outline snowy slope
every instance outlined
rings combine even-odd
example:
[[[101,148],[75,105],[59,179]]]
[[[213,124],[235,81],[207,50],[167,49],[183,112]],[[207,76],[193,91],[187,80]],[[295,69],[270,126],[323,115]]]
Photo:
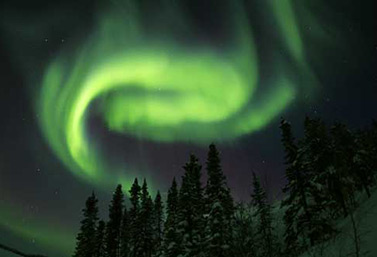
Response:
[[[367,199],[364,193],[358,201],[361,204],[354,214],[354,218],[357,229],[357,233],[360,238],[360,257],[362,256],[377,257],[377,190],[375,190],[370,199]],[[329,257],[347,257],[356,256],[356,252],[352,222],[351,217],[347,217],[337,222],[337,228],[342,232],[332,241],[328,242],[316,247],[300,257],[318,257],[322,256]]]

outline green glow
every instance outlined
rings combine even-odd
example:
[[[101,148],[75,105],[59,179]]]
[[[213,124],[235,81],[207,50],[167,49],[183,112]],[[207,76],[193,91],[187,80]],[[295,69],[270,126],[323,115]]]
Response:
[[[92,115],[100,116],[110,133],[120,133],[157,142],[187,142],[204,145],[214,141],[234,141],[264,128],[289,106],[302,87],[311,92],[316,83],[305,57],[305,46],[303,42],[299,24],[295,17],[294,4],[305,5],[306,1],[276,0],[266,0],[259,3],[266,11],[266,19],[270,19],[272,27],[262,30],[277,31],[271,38],[275,39],[274,59],[271,64],[269,86],[261,78],[260,69],[264,54],[258,52],[253,28],[242,1],[230,0],[229,21],[230,40],[223,48],[197,40],[196,29],[180,8],[183,2],[175,0],[162,0],[160,5],[161,24],[155,24],[157,33],[149,34],[140,21],[144,15],[138,7],[138,1],[122,0],[122,2],[112,2],[112,6],[98,14],[92,34],[80,45],[68,46],[49,64],[39,84],[35,84],[35,90],[41,93],[35,101],[41,129],[51,148],[58,157],[75,176],[102,189],[112,190],[118,182],[129,188],[135,176],[147,177],[152,171],[138,169],[129,164],[109,162],[97,139],[88,133],[88,118]],[[47,246],[62,247],[59,251],[66,252],[72,249],[72,235],[61,228],[52,229],[45,221],[34,221],[34,226],[24,226],[18,222],[19,212],[15,212],[13,206],[0,206],[0,225],[24,237],[36,238]],[[173,23],[176,30],[187,36],[187,45],[177,40],[171,27]],[[27,36],[33,36],[38,30],[29,30]],[[154,191],[153,181],[149,180],[149,187]],[[301,75],[300,82],[292,74]],[[41,24],[49,23],[42,20]]]
[[[276,17],[276,21],[279,27],[287,45],[291,53],[296,60],[300,63],[305,60],[304,55],[304,49],[302,40],[299,32],[299,28],[298,24],[295,19],[295,15],[292,4],[290,0],[271,0],[273,12]]]
[[[233,17],[234,44],[223,54],[220,50],[205,44],[189,47],[181,45],[173,40],[173,35],[166,35],[161,39],[148,38],[138,21],[138,14],[132,1],[127,1],[128,9],[120,15],[117,10],[111,10],[100,17],[97,30],[77,52],[68,56],[64,53],[53,61],[47,70],[43,79],[39,109],[42,114],[41,125],[48,141],[56,153],[74,174],[90,182],[107,187],[121,181],[128,187],[133,176],[141,174],[145,175],[145,171],[134,172],[128,168],[127,172],[107,173],[103,170],[121,170],[120,166],[115,167],[105,161],[93,138],[88,135],[86,126],[90,108],[95,101],[102,101],[101,110],[103,120],[110,131],[121,133],[159,142],[178,142],[187,141],[199,144],[206,144],[213,141],[233,140],[263,128],[290,104],[296,93],[296,85],[282,71],[274,75],[276,84],[269,94],[260,99],[255,99],[255,93],[261,85],[258,76],[258,57],[255,48],[252,30],[240,6],[234,5],[238,17]],[[303,46],[289,0],[271,0],[272,12],[285,37],[289,50],[298,63],[304,61]],[[174,18],[184,24],[184,18],[174,14]],[[181,27],[192,35],[188,25]]]
[[[10,231],[25,239],[33,240],[37,244],[41,244],[45,246],[46,250],[55,252],[57,249],[62,255],[64,254],[68,256],[71,254],[74,247],[75,236],[76,232],[67,230],[65,227],[61,226],[55,222],[49,222],[55,225],[48,225],[48,220],[38,220],[34,218],[25,218],[25,214],[18,210],[17,206],[10,206],[0,202],[0,227]]]

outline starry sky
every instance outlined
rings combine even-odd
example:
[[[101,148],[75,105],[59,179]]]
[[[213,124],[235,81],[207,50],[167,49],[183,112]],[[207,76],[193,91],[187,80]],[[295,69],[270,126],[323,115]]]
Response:
[[[278,199],[284,180],[283,152],[280,143],[279,121],[281,116],[291,121],[297,137],[302,135],[302,121],[306,115],[322,117],[326,122],[341,121],[356,129],[366,125],[377,116],[377,54],[375,2],[366,0],[359,4],[349,0],[312,1],[284,0],[253,1],[207,0],[181,0],[45,1],[3,0],[0,5],[0,50],[1,64],[0,111],[1,115],[0,138],[0,242],[31,252],[57,257],[69,256],[72,252],[84,201],[94,189],[100,201],[101,216],[105,217],[112,190],[119,182],[128,188],[134,177],[148,178],[151,190],[166,191],[174,175],[179,179],[183,172],[181,167],[193,151],[204,165],[208,143],[215,142],[221,152],[223,169],[235,199],[245,201],[249,199],[252,170],[260,175],[271,199]]]

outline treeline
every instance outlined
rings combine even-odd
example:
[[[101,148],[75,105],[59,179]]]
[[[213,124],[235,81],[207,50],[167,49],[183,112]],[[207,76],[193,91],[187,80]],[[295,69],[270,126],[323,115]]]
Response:
[[[372,127],[357,131],[352,131],[343,124],[337,122],[328,129],[323,121],[318,118],[313,119],[306,116],[304,123],[304,137],[298,140],[293,137],[290,124],[282,119],[280,126],[282,133],[282,141],[285,151],[286,177],[287,183],[283,190],[285,197],[281,202],[281,207],[284,212],[284,218],[285,230],[283,236],[283,250],[286,256],[296,256],[314,246],[334,237],[338,233],[334,222],[342,216],[351,218],[356,241],[358,240],[357,229],[354,223],[353,212],[357,206],[356,196],[358,192],[364,191],[369,198],[371,194],[371,188],[376,182],[377,160],[377,123],[373,122]],[[352,255],[360,256],[360,242],[355,242],[357,250]]]
[[[310,248],[334,237],[338,233],[334,222],[341,217],[349,216],[353,219],[353,212],[357,206],[356,195],[362,191],[370,198],[372,187],[376,184],[377,156],[377,124],[373,123],[372,127],[357,131],[351,131],[345,125],[337,123],[329,128],[320,120],[307,117],[304,123],[304,137],[298,140],[293,137],[290,124],[283,119],[280,125],[283,145],[285,150],[286,176],[287,183],[283,189],[284,196],[279,205],[268,203],[266,192],[255,173],[252,173],[252,191],[249,203],[239,203],[235,204],[222,171],[219,153],[214,144],[210,144],[205,167],[208,179],[204,188],[201,182],[202,167],[195,156],[191,155],[189,161],[183,166],[184,172],[180,187],[174,178],[164,204],[159,191],[153,200],[145,180],[140,184],[136,178],[129,192],[129,204],[125,204],[125,198],[121,184],[117,186],[110,204],[108,221],[99,220],[97,199],[94,193],[87,199],[73,257],[227,257],[232,256],[247,257],[298,256]],[[284,230],[277,230],[275,212],[283,213]]]

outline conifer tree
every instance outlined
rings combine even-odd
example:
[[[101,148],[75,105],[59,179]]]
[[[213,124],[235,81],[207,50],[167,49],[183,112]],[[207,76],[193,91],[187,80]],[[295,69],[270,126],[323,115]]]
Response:
[[[250,206],[247,206],[243,203],[239,203],[235,209],[235,214],[233,230],[233,252],[234,256],[241,257],[256,257],[257,248],[256,241],[254,225],[255,226],[254,218]]]
[[[226,217],[230,221],[234,213],[234,208],[233,199],[231,195],[230,190],[227,185],[226,178],[223,173],[221,167],[221,163],[219,153],[215,145],[211,144],[209,147],[208,155],[206,164],[207,164],[208,181],[206,187],[206,197],[208,201],[210,201],[217,198],[221,203],[224,209]]]
[[[207,214],[206,227],[206,246],[207,255],[215,257],[229,256],[230,254],[232,239],[231,223],[233,218],[233,200],[230,194],[230,191],[226,183],[226,179],[222,171],[221,166],[219,153],[214,144],[210,144],[207,160],[207,168],[208,178],[205,190],[206,196],[206,210]]]
[[[305,249],[322,241],[334,232],[333,226],[328,218],[328,207],[329,203],[325,188],[327,184],[326,175],[331,163],[331,150],[327,134],[326,128],[320,120],[306,117],[305,122],[305,136],[303,140],[299,141],[299,146],[297,147],[292,136],[290,124],[283,119],[281,123],[282,139],[286,154],[286,172],[287,184],[283,190],[287,194],[285,199],[282,202],[282,206],[285,210],[284,220],[286,225],[285,238],[286,247],[285,251],[288,256],[296,256]]]
[[[302,168],[305,172],[308,179],[308,188],[313,199],[316,205],[321,205],[323,208],[329,204],[329,198],[325,189],[328,184],[328,179],[329,169],[331,169],[333,164],[333,151],[331,143],[331,139],[328,134],[325,124],[319,118],[313,119],[306,117],[305,120],[305,136],[301,143],[301,150]],[[311,210],[314,215],[313,209]]]
[[[307,200],[307,211],[306,216],[302,217],[298,225],[302,227],[306,227],[311,246],[324,241],[331,237],[336,232],[330,218],[330,211],[332,203],[329,193],[326,189],[329,183],[329,175],[333,169],[332,170],[333,155],[331,147],[331,141],[325,124],[319,119],[313,119],[306,117],[304,125],[305,125],[305,136],[301,143],[302,161],[302,169],[305,170],[307,181],[306,190],[308,195]]]
[[[290,123],[283,119],[282,118],[280,125],[282,138],[281,140],[284,148],[286,169],[285,176],[287,183],[283,189],[283,191],[286,195],[282,201],[281,206],[285,211],[284,216],[285,230],[284,234],[285,248],[284,252],[287,256],[294,257],[299,255],[303,250],[305,244],[299,240],[300,236],[305,239],[304,230],[298,226],[299,212],[303,216],[310,220],[310,216],[307,201],[307,194],[305,190],[307,182],[307,178],[303,172],[300,158],[301,154],[293,136]]]
[[[181,252],[180,241],[178,230],[178,192],[177,183],[174,177],[172,184],[168,192],[167,201],[167,217],[164,228],[164,232],[163,251],[165,257],[174,257],[178,256]]]
[[[354,197],[355,185],[358,183],[357,166],[354,162],[354,158],[356,154],[356,143],[351,132],[347,129],[345,125],[337,123],[331,128],[331,142],[332,150],[331,148],[332,159],[331,168],[327,171],[326,176],[327,176],[328,192],[336,204],[342,208],[344,216],[347,216],[349,212],[349,208],[353,201]],[[368,193],[369,189],[365,184]]]
[[[306,117],[304,124],[305,136],[302,144],[305,148],[306,160],[305,167],[308,173],[313,177],[317,176],[318,173],[325,172],[328,167],[331,163],[332,159],[331,148],[330,140],[325,124],[318,118],[314,118]]]
[[[377,169],[377,124],[374,120],[372,128],[367,128],[355,134],[356,152],[354,158],[355,172],[353,172],[354,177],[357,183],[358,189],[364,189],[369,198],[371,196],[370,189],[371,186],[375,185],[376,181],[375,177]]]
[[[178,225],[181,239],[182,256],[187,257],[196,257],[203,256],[203,226],[204,228],[203,214],[204,208],[203,203],[202,188],[200,180],[201,174],[201,166],[198,162],[198,160],[194,155],[190,155],[190,161],[184,165],[185,174],[182,179],[182,183],[179,195],[179,221]]]
[[[164,207],[162,201],[160,192],[158,191],[155,198],[154,202],[153,219],[154,224],[153,225],[154,233],[153,240],[154,240],[153,244],[154,252],[154,256],[161,256],[162,254],[162,244],[163,232],[164,212]]]
[[[120,240],[121,246],[121,252],[120,256],[123,257],[128,257],[130,254],[130,225],[129,214],[125,205],[124,208],[121,227],[121,242]]]
[[[114,193],[113,192],[113,197],[111,203],[109,207],[109,220],[107,225],[106,234],[106,245],[107,257],[120,257],[120,253],[121,231],[121,227],[124,197],[122,190],[122,186],[118,185]]]
[[[104,221],[103,220],[99,220],[97,230],[95,236],[96,240],[95,245],[96,248],[94,257],[106,257],[105,238],[105,233],[106,225]]]
[[[260,249],[259,256],[264,257],[277,256],[277,245],[274,237],[272,225],[272,220],[271,207],[267,200],[266,192],[261,185],[259,179],[253,171],[253,192],[251,196],[252,198],[252,204],[255,210],[255,214],[254,214],[257,219],[258,224],[256,230],[258,248]]]
[[[129,244],[130,252],[129,257],[137,257],[142,256],[142,252],[143,250],[141,244],[141,227],[140,210],[140,206],[141,188],[138,182],[137,178],[135,178],[134,182],[130,190],[129,189],[131,206],[129,213],[130,231],[130,237]]]
[[[367,175],[370,175],[369,179],[370,185],[375,185],[376,181],[375,175],[376,177],[377,173],[377,157],[376,159],[377,153],[377,121],[373,120],[371,129],[369,130],[370,137],[369,135],[370,146],[368,150],[368,156],[369,156],[368,160],[368,164],[366,168],[371,172]]]
[[[141,201],[141,207],[139,215],[140,215],[141,233],[141,243],[140,241],[142,252],[140,257],[151,257],[153,253],[153,202],[150,195],[149,195],[147,183],[145,179],[142,186]]]
[[[289,180],[293,180],[295,176],[295,173],[293,167],[292,167],[297,157],[298,148],[295,142],[295,138],[294,138],[292,133],[291,124],[287,121],[283,119],[282,118],[280,123],[281,135],[281,141],[283,145],[285,153],[285,163],[288,167],[287,168],[286,178],[289,182]]]
[[[86,200],[85,207],[82,211],[84,218],[81,222],[80,231],[77,236],[77,241],[75,251],[72,257],[91,257],[95,256],[96,252],[96,237],[95,237],[98,218],[98,210],[97,203],[98,201],[93,192],[92,195]]]

